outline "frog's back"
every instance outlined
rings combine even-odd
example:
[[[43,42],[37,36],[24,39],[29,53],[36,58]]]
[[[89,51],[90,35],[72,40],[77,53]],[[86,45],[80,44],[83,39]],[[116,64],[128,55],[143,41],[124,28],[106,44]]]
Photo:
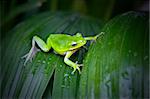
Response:
[[[56,42],[63,42],[64,43],[68,41],[72,40],[72,38],[73,36],[65,34],[51,34],[49,37],[53,43]]]
[[[50,34],[49,39],[48,37],[48,42],[50,42],[53,49],[57,51],[67,51],[68,50],[68,46],[67,48],[69,42],[72,38],[72,36],[71,35],[63,34]]]
[[[72,35],[62,34],[51,34],[48,36],[52,39],[57,39],[70,38],[71,36]]]

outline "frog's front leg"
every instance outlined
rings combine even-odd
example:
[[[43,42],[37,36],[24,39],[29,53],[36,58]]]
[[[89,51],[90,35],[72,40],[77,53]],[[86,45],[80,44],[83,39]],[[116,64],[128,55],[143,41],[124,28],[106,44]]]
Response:
[[[67,50],[66,55],[64,59],[64,62],[68,65],[72,67],[73,67],[74,70],[72,72],[73,75],[76,70],[76,68],[79,72],[80,74],[81,72],[79,67],[84,65],[83,64],[79,64],[75,63],[70,60],[69,59],[71,55],[77,51],[78,50],[74,50],[72,51],[68,51]]]
[[[101,33],[93,37],[86,37],[83,39],[88,40],[92,40],[96,41],[96,40],[99,36],[104,35],[104,32],[101,32]]]
[[[40,50],[36,48],[35,44],[37,43],[37,44],[40,48],[42,50],[45,52],[48,52],[50,50],[51,46],[48,42],[47,45],[42,39],[37,36],[34,36],[32,40],[32,47],[29,52],[30,53],[28,53],[21,58],[26,58],[25,63],[24,61],[24,66],[26,64],[28,60],[32,60],[33,56],[35,55],[37,51],[38,51]]]

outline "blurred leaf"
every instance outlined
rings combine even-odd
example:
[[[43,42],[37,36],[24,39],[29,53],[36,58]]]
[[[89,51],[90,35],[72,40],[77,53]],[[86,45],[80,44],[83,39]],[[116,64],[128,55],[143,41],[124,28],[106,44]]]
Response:
[[[13,20],[16,16],[20,14],[31,10],[41,6],[44,1],[45,0],[38,0],[40,1],[36,1],[31,3],[32,2],[24,4],[23,4],[13,8],[6,17],[2,17],[5,19],[3,19],[1,24],[0,25],[1,26],[6,25],[9,21],[13,21]],[[13,0],[12,4],[14,2]],[[12,5],[13,7],[13,4]]]
[[[87,12],[87,6],[85,0],[74,0],[73,5],[72,7],[73,11],[78,12],[84,14],[88,13]]]
[[[58,8],[57,9],[58,4],[58,0],[51,0],[50,4],[51,8],[51,12],[52,10],[53,12],[57,10]]]
[[[120,99],[124,98],[127,99],[131,98],[136,99],[138,98],[143,99],[148,99],[149,97],[149,90],[147,86],[149,82],[148,77],[149,79],[149,58],[148,54],[149,50],[148,46],[148,19],[145,14],[134,12],[129,12],[124,14],[123,14],[114,18],[105,25],[102,30],[102,31],[106,33],[102,36],[104,37],[99,37],[96,44],[92,44],[84,61],[84,66],[82,72],[81,78],[79,84],[78,95],[77,93],[78,97],[77,99],[83,99],[87,98],[92,99]]]
[[[87,3],[88,9],[87,7],[88,13],[89,15],[97,17],[104,21],[108,21],[110,18],[111,17],[114,6],[116,0],[89,0]]]
[[[2,98],[42,98],[40,97],[48,98],[48,97],[69,99],[72,98],[76,98],[79,80],[79,76],[77,72],[73,75],[71,75],[71,73],[73,69],[65,64],[64,65],[63,59],[64,57],[53,53],[49,53],[39,52],[35,57],[32,62],[27,62],[29,63],[25,66],[23,65],[24,59],[20,58],[27,53],[31,47],[31,40],[34,35],[38,35],[46,41],[46,40],[50,33],[65,33],[73,35],[77,32],[81,32],[84,36],[88,35],[94,35],[100,32],[101,24],[101,22],[97,20],[75,14],[69,13],[63,13],[59,12],[61,13],[45,13],[38,15],[34,16],[30,19],[17,25],[14,29],[9,32],[7,38],[4,38],[2,44],[2,57],[3,55],[2,62],[2,69],[3,69],[1,74],[2,84]],[[85,54],[85,50],[81,49],[80,51],[76,53],[76,56],[71,57],[71,61],[72,60],[76,61],[77,60],[81,62]]]

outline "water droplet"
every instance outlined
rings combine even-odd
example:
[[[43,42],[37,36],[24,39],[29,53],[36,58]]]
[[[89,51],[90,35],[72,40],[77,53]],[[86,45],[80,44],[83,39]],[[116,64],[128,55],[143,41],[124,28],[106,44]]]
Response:
[[[66,88],[69,88],[69,86],[66,86]]]
[[[130,53],[131,53],[131,50],[127,51]]]
[[[69,79],[71,79],[71,76],[69,76]]]
[[[69,88],[70,84],[70,78],[71,78],[69,74],[67,73],[65,73],[64,76],[63,81],[63,85],[62,83],[61,87]]]
[[[38,60],[39,64],[41,61],[42,60]]]
[[[64,77],[68,77],[70,75],[68,74],[64,74]]]
[[[66,86],[65,85],[61,85],[61,87],[65,88]]]
[[[62,65],[59,66],[62,67]]]
[[[42,61],[42,63],[47,63],[44,61]]]
[[[144,60],[147,60],[148,58],[148,56],[144,56]]]
[[[132,54],[136,57],[137,56],[137,52],[135,52]]]

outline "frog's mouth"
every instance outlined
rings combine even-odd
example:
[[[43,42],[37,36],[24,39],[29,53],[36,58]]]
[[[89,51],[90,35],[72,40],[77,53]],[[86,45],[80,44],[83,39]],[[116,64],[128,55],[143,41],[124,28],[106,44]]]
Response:
[[[70,51],[78,50],[80,47],[78,48],[71,48]]]
[[[77,50],[83,46],[85,45],[80,45],[82,46],[77,46],[73,48],[68,49],[70,50]]]
[[[71,48],[68,50],[72,51],[80,48],[81,47],[77,48]]]

